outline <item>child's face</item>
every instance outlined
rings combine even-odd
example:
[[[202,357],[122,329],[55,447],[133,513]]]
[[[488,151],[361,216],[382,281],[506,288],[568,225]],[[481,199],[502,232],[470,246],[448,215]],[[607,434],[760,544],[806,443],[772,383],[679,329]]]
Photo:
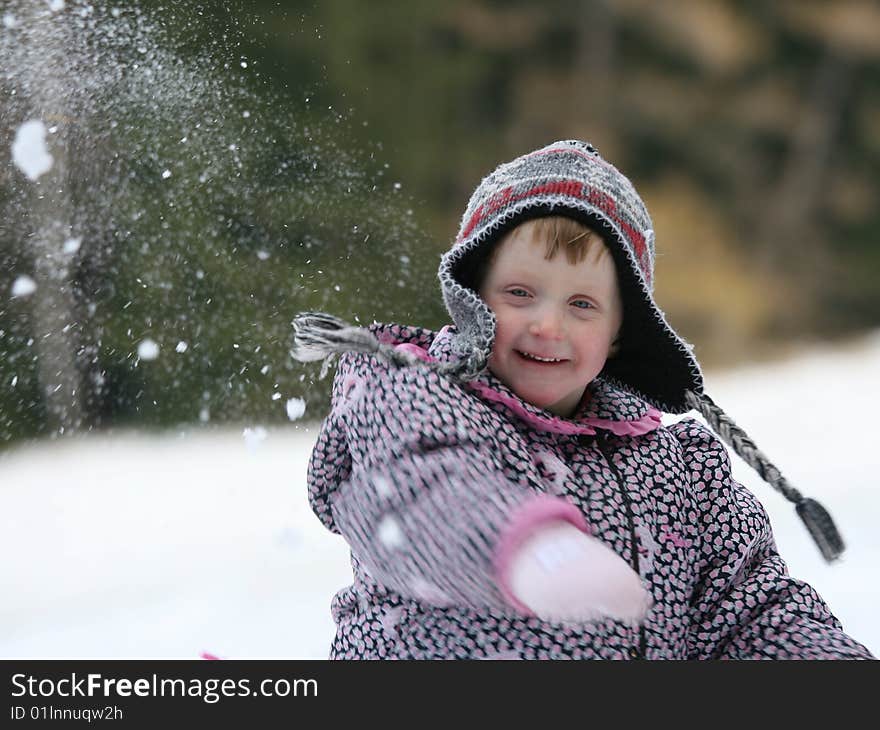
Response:
[[[479,292],[497,318],[496,338],[489,362],[489,369],[525,401],[566,418],[574,413],[586,387],[602,370],[622,323],[622,305],[612,256],[597,241],[582,262],[571,265],[561,250],[552,260],[545,260],[545,242],[537,236],[533,226],[527,222],[512,230],[502,241]],[[542,362],[526,357],[523,353],[559,362]]]

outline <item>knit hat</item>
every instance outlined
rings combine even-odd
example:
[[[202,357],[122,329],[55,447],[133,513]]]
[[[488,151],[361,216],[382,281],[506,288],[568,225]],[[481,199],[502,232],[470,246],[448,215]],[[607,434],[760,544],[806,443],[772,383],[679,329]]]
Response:
[[[469,201],[454,247],[442,257],[439,274],[444,300],[458,332],[455,348],[469,362],[463,377],[473,376],[485,367],[495,336],[495,316],[474,290],[469,274],[505,233],[526,220],[549,215],[567,216],[589,226],[603,237],[615,261],[623,305],[624,321],[617,354],[608,360],[600,376],[668,413],[683,413],[691,409],[686,392],[701,393],[703,385],[701,371],[689,345],[670,327],[653,298],[654,234],[650,216],[631,182],[587,143],[572,140],[557,142],[500,166],[482,181]]]
[[[403,350],[378,341],[372,333],[324,313],[302,313],[294,319],[294,358],[302,361],[325,360],[325,367],[334,354],[348,350],[369,352],[398,365],[431,367],[452,378],[470,381],[485,370],[494,341],[496,318],[474,287],[473,274],[507,231],[527,220],[551,215],[569,217],[586,225],[601,235],[615,262],[624,315],[617,353],[607,361],[599,376],[670,414],[698,410],[727,444],[793,504],[827,562],[840,557],[845,546],[828,512],[816,501],[802,496],[756,446],[739,426],[704,394],[702,374],[690,346],[671,328],[653,298],[654,234],[650,216],[631,182],[587,143],[568,139],[548,145],[502,165],[482,180],[470,200],[453,247],[442,257],[438,273],[445,305],[456,326],[452,349],[458,357],[450,363],[426,363]]]

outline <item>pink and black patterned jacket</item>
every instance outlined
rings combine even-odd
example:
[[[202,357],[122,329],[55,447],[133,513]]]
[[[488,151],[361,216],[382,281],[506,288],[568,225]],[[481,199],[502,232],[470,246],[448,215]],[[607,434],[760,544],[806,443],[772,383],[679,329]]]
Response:
[[[753,495],[731,478],[727,451],[714,435],[694,419],[662,427],[660,411],[597,378],[573,420],[563,420],[525,403],[488,371],[468,384],[457,383],[422,367],[397,368],[369,355],[350,352],[342,355],[333,385],[332,410],[322,426],[308,469],[309,499],[316,514],[329,529],[344,536],[351,548],[354,583],[334,596],[331,609],[337,628],[331,659],[571,658],[645,659],[872,658],[866,648],[848,636],[814,588],[791,577],[776,550],[767,514]],[[586,624],[544,622],[524,611],[507,591],[505,575],[510,555],[536,525],[561,518],[593,533],[632,565],[653,595],[653,606],[641,628],[612,620]],[[419,356],[444,361],[451,359],[449,327],[438,333],[415,327],[372,325],[374,334]]]

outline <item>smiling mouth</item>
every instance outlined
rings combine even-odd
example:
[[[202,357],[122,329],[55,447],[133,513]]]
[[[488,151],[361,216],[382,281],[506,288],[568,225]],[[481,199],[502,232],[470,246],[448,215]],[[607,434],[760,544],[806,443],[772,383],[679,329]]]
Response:
[[[519,355],[521,359],[531,362],[549,365],[558,364],[566,361],[561,358],[546,358],[521,351],[515,350],[515,352]]]

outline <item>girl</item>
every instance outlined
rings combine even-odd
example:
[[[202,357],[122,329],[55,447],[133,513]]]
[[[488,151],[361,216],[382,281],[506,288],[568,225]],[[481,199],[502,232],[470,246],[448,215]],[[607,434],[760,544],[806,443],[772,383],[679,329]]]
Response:
[[[334,596],[331,610],[338,627],[331,658],[637,658],[660,659],[765,658],[871,658],[866,648],[848,636],[812,587],[791,577],[776,550],[767,515],[754,496],[731,478],[727,451],[714,435],[692,418],[663,428],[660,415],[697,409],[770,482],[792,500],[828,560],[844,548],[826,511],[794,491],[740,430],[702,392],[702,375],[690,348],[669,325],[653,299],[654,239],[650,217],[630,181],[586,143],[564,140],[518,158],[485,177],[470,200],[454,247],[442,257],[438,276],[452,324],[437,332],[395,324],[355,328],[326,315],[302,314],[295,321],[295,357],[306,362],[342,353],[333,386],[332,407],[317,440],[308,470],[310,501],[320,520],[350,543],[355,583]]]

